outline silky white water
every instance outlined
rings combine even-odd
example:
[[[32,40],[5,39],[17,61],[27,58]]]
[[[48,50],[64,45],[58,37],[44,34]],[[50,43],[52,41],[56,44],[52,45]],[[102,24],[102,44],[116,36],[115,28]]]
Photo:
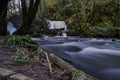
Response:
[[[11,36],[16,30],[17,30],[13,24],[12,22],[8,22],[7,26],[7,30]]]
[[[36,42],[49,52],[51,52],[67,61],[71,64],[77,68],[82,70],[90,75],[91,75],[99,79],[100,80],[120,80],[120,47],[120,40],[112,41],[112,39],[107,39],[85,38],[80,38],[80,41],[78,41],[79,39],[79,37],[69,37],[65,38],[55,37],[49,37],[45,38],[39,38]]]

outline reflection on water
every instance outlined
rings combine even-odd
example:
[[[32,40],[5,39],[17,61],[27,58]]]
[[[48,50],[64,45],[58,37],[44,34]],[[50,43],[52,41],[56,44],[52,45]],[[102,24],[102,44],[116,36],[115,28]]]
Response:
[[[99,79],[100,80],[120,80],[120,61],[120,40],[113,41],[110,39],[100,39],[80,38],[80,41],[78,42],[79,37],[72,37],[62,38],[48,37],[46,38],[40,38],[38,39],[34,38],[34,41],[38,42],[42,47],[48,51],[53,53],[59,56],[68,61],[77,68],[80,69],[81,69],[87,73]]]

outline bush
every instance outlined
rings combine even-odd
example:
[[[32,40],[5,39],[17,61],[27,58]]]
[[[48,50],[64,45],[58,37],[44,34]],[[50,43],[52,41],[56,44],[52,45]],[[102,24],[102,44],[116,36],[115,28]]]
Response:
[[[17,53],[11,57],[11,60],[20,62],[24,62],[29,60],[28,54],[27,56],[24,52],[20,51],[19,52],[15,52]]]
[[[26,43],[31,43],[32,42],[30,38],[26,36],[17,36],[15,35],[7,38],[7,42],[12,45],[26,45]]]

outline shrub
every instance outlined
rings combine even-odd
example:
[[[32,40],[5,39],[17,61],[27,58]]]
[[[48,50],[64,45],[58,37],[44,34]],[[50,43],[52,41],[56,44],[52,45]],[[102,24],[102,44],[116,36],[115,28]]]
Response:
[[[7,42],[12,45],[25,45],[27,43],[31,43],[32,42],[30,38],[26,36],[17,36],[15,35],[7,38]]]
[[[28,54],[27,56],[24,52],[20,51],[18,52],[17,50],[16,54],[11,57],[11,60],[20,62],[24,62],[29,60]]]

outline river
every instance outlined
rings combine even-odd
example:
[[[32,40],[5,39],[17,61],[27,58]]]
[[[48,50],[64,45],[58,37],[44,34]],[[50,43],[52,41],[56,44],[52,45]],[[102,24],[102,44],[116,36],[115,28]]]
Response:
[[[82,38],[70,36],[66,37],[49,37],[45,36],[47,37],[37,38],[33,38],[31,39],[38,43],[41,47],[48,51],[48,52],[53,53],[58,56],[69,62],[71,64],[78,69],[82,70],[88,74],[95,77],[99,80],[120,80],[120,40],[118,40],[112,41],[111,39],[93,38]]]

